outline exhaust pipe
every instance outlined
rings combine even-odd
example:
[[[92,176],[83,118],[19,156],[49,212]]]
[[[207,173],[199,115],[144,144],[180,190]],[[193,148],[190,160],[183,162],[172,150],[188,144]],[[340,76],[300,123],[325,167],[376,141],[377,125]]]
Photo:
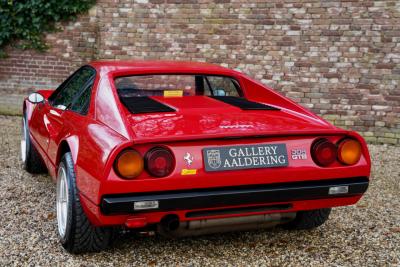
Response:
[[[174,238],[175,237],[194,236],[218,233],[259,229],[271,228],[279,224],[290,222],[291,220],[295,219],[296,215],[295,211],[290,213],[277,213],[256,215],[237,217],[197,220],[192,221],[180,222],[177,215],[166,215],[161,221],[158,227],[158,231],[161,235]]]
[[[164,216],[160,222],[160,225],[163,231],[167,232],[171,232],[175,231],[180,227],[180,223],[179,218],[177,215],[173,214],[169,214],[169,215]]]

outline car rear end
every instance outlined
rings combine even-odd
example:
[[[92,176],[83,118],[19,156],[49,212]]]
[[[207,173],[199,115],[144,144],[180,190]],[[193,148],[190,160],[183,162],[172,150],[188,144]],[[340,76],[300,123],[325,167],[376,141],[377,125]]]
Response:
[[[310,210],[354,204],[359,200],[368,187],[370,168],[368,152],[362,140],[356,135],[349,133],[342,133],[323,136],[319,135],[222,139],[189,141],[155,144],[138,144],[123,149],[119,154],[107,180],[101,185],[101,198],[97,217],[105,224],[123,224],[132,228],[143,228],[157,224],[167,225],[173,230],[182,224],[188,226],[188,222],[195,221],[195,224],[205,224],[224,218],[223,223],[229,222],[226,218],[232,218],[231,222],[238,222],[236,217],[242,217],[238,224],[245,224],[249,220],[259,219],[258,224],[284,223],[294,218],[296,211]],[[130,168],[122,165],[133,163],[140,168],[132,167],[132,176],[119,169]],[[129,161],[118,165],[118,160],[125,154],[132,154]],[[176,222],[172,227],[170,221]]]
[[[217,81],[219,87],[213,89],[211,76],[201,74],[195,77],[192,85],[175,85],[187,79],[179,77],[172,85],[180,90],[157,90],[153,87],[143,95],[142,89],[154,79],[143,75],[137,80],[124,79],[112,89],[117,91],[121,102],[121,110],[131,133],[133,140],[122,144],[111,153],[104,178],[99,186],[97,204],[87,202],[92,223],[100,226],[121,225],[137,230],[158,229],[162,234],[179,236],[266,227],[287,223],[297,219],[299,212],[355,204],[369,187],[370,161],[366,144],[358,134],[337,128],[307,112],[302,112],[302,108],[281,97],[273,95],[276,104],[272,105],[246,99],[246,92],[240,77],[227,77],[234,81],[224,90],[227,81]],[[170,79],[169,75],[164,75],[162,80]],[[269,99],[267,90],[264,98]]]

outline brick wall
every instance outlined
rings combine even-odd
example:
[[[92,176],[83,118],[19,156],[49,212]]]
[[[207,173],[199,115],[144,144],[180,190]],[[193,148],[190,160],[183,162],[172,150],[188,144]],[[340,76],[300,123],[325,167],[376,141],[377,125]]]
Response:
[[[44,54],[11,50],[9,59],[0,61],[0,94],[29,90],[33,87],[54,87],[66,77],[77,66],[93,59],[165,59],[207,61],[238,69],[274,88],[339,126],[359,131],[371,142],[400,144],[400,1],[276,1],[266,1],[222,0],[217,1],[142,0],[131,1],[99,0],[96,6],[87,14],[75,21],[64,25],[64,32],[48,35],[47,39],[52,48]]]

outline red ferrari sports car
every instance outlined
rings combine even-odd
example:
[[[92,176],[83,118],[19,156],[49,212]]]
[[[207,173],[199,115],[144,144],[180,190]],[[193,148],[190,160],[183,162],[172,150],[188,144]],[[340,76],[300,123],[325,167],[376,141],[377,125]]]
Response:
[[[123,227],[140,231],[156,231],[166,236],[174,237],[259,228],[281,225],[288,229],[310,229],[321,225],[327,220],[332,207],[355,204],[367,189],[370,175],[370,157],[365,141],[357,133],[335,127],[299,105],[239,72],[206,63],[155,61],[140,62],[122,61],[96,61],[80,68],[67,79],[55,90],[40,90],[30,95],[23,103],[23,126],[21,147],[23,166],[30,174],[48,170],[57,185],[56,207],[59,238],[64,248],[73,253],[102,250],[108,246],[117,228]]]

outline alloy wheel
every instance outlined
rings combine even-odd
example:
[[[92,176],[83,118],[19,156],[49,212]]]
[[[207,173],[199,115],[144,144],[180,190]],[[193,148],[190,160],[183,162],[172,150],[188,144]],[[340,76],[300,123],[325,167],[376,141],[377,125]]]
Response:
[[[24,117],[22,120],[22,124],[21,141],[20,145],[21,151],[21,159],[23,163],[25,163],[27,156],[27,132],[26,121]]]
[[[68,188],[67,177],[65,168],[63,164],[61,164],[58,171],[57,180],[57,200],[56,198],[57,217],[58,231],[61,238],[64,238],[66,233],[68,214],[68,203],[69,205]]]

